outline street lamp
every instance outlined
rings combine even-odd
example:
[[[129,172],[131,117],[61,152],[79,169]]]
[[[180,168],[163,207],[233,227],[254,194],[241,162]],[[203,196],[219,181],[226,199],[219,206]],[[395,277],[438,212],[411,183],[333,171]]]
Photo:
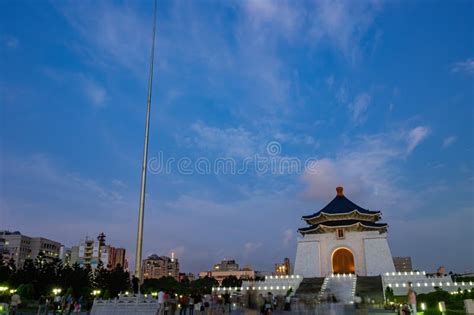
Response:
[[[59,288],[54,288],[52,291],[54,295],[59,295],[60,294],[62,290]]]
[[[96,289],[98,290],[93,290],[92,293],[93,296],[97,296],[100,295],[101,291],[102,290]]]
[[[6,290],[7,292],[9,288],[5,286],[0,286],[0,293],[2,293],[3,294]]]

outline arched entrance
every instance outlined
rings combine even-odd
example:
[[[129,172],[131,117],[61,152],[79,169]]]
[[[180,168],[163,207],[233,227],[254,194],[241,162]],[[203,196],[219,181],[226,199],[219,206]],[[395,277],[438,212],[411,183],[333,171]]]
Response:
[[[333,273],[337,274],[338,273],[355,273],[354,257],[352,253],[349,249],[345,248],[338,248],[333,252],[332,259],[332,265]]]

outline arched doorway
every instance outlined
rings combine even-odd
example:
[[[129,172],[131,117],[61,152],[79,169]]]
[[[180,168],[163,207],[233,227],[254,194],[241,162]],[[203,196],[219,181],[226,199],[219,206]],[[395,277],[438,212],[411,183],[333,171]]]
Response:
[[[355,273],[354,257],[352,253],[349,249],[345,248],[339,248],[334,251],[332,257],[332,265],[333,273],[337,274],[338,273]]]

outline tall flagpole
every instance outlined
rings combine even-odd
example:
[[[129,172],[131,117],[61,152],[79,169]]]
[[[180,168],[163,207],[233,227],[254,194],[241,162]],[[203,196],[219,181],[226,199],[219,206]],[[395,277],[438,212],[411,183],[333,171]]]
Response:
[[[154,55],[155,42],[156,24],[157,1],[155,0],[154,3],[153,24],[152,41],[149,73],[148,88],[147,103],[146,120],[145,131],[144,148],[141,175],[141,187],[140,192],[139,213],[137,233],[136,251],[135,260],[135,277],[141,280],[142,251],[144,216],[146,186],[146,182],[148,154],[149,131],[152,90]]]

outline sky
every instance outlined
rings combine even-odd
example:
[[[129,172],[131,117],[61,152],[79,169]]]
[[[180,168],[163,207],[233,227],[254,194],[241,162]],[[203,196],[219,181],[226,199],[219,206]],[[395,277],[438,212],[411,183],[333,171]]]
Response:
[[[306,226],[300,216],[315,213],[335,197],[335,187],[342,184],[346,196],[361,207],[382,211],[382,221],[389,224],[388,238],[393,256],[412,256],[414,268],[434,272],[439,265],[457,272],[474,271],[474,152],[473,108],[474,94],[474,1],[270,1],[264,0],[200,1],[158,1],[156,44],[144,234],[144,255],[175,253],[184,272],[208,270],[224,257],[266,272],[285,257],[294,261],[299,228]],[[0,229],[19,230],[26,235],[47,237],[70,246],[104,231],[109,244],[126,248],[133,267],[144,131],[153,1],[4,1],[0,2],[0,106],[1,112]]]

